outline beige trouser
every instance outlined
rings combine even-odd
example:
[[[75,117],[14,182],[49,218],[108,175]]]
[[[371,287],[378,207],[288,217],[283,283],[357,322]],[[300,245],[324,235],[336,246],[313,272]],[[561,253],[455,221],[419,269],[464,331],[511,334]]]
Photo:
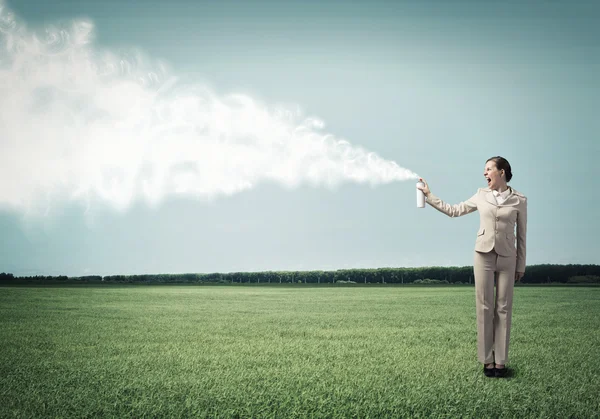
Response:
[[[478,360],[485,364],[494,363],[504,365],[508,360],[508,354],[512,312],[513,293],[515,280],[516,256],[506,257],[500,256],[493,250],[488,253],[475,252],[474,263],[474,270],[476,297],[477,331]],[[496,294],[494,300],[494,278],[496,283]]]

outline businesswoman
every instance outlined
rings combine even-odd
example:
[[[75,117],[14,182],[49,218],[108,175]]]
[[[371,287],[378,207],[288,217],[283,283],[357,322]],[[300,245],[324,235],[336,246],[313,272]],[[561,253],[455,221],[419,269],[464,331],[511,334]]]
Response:
[[[489,187],[478,189],[474,196],[463,202],[453,205],[446,203],[432,193],[426,181],[422,179],[424,186],[416,186],[425,194],[427,203],[439,211],[451,217],[459,217],[478,210],[480,215],[480,227],[476,236],[474,259],[474,275],[475,279],[478,359],[483,365],[484,374],[489,377],[506,377],[511,324],[514,283],[524,277],[526,261],[527,197],[507,185],[512,177],[511,167],[508,161],[502,157],[498,156],[487,159],[483,173]],[[496,296],[494,301],[494,278],[496,282]]]

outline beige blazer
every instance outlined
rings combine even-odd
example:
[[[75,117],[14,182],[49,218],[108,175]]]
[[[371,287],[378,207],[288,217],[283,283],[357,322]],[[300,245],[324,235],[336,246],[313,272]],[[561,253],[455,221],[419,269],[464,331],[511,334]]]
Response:
[[[434,208],[451,217],[459,217],[478,210],[480,215],[480,227],[478,231],[475,246],[476,251],[486,253],[494,249],[500,256],[511,256],[516,255],[516,272],[525,272],[526,260],[527,205],[527,199],[524,195],[509,187],[510,193],[503,205],[498,204],[490,188],[479,188],[475,194],[466,201],[453,205],[444,202],[438,197],[430,193],[426,200]]]

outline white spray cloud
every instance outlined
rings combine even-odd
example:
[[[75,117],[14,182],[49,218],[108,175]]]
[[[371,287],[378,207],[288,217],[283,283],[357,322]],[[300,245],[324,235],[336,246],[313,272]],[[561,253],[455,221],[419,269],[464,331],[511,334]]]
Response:
[[[94,48],[94,24],[86,20],[72,21],[69,26],[47,27],[42,31],[31,31],[15,17],[0,0],[0,206],[31,213],[46,209],[54,202],[78,200],[88,204],[96,198],[105,201],[118,210],[125,210],[138,199],[154,206],[170,195],[182,195],[205,199],[234,194],[268,181],[292,188],[304,184],[333,187],[345,182],[367,183],[373,185],[418,178],[416,174],[347,141],[323,132],[324,123],[317,119],[303,117],[299,111],[281,107],[270,107],[245,95],[233,94],[221,97],[205,86],[178,82],[162,64],[150,66],[140,53],[124,56]]]

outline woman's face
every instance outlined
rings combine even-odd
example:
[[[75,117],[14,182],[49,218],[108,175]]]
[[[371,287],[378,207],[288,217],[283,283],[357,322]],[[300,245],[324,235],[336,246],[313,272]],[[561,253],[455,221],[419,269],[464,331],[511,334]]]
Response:
[[[484,177],[486,178],[488,185],[492,190],[497,189],[502,185],[506,183],[503,178],[504,171],[498,169],[494,161],[488,161],[485,166],[484,173]]]

